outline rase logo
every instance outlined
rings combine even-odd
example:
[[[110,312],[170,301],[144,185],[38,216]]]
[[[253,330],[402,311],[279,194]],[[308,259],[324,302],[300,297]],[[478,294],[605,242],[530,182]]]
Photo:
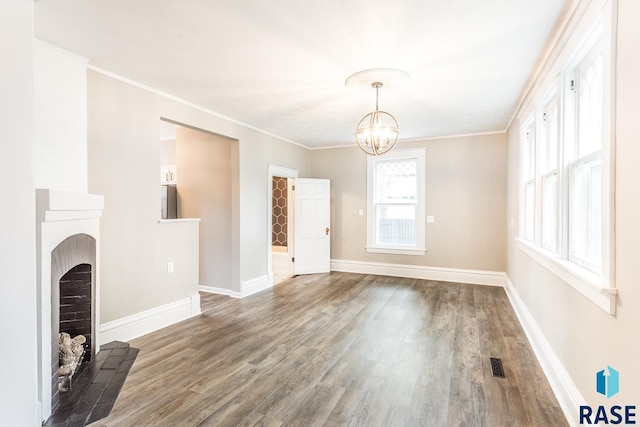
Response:
[[[583,404],[580,408],[579,420],[581,425],[585,424],[589,425],[601,423],[605,425],[611,424],[616,425],[620,424],[631,425],[635,425],[636,405],[627,405],[625,406],[615,405],[608,408],[602,405],[595,408]],[[606,369],[596,372],[596,392],[610,398],[618,393],[620,389],[620,375],[618,371],[607,365]]]
[[[610,398],[619,392],[619,372],[611,367],[607,365],[607,368],[596,373],[596,391],[600,394],[604,395],[608,398]]]

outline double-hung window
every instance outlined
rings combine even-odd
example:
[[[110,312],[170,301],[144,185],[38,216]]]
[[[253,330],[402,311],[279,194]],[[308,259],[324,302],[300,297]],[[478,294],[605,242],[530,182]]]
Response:
[[[574,39],[571,52],[564,52],[559,55],[544,83],[540,85],[541,96],[531,104],[520,129],[520,240],[522,249],[608,312],[615,313],[615,293],[613,271],[612,187],[613,165],[612,109],[613,89],[613,62],[611,48],[611,24],[607,19],[613,19],[610,3],[605,1],[597,22],[580,40]]]
[[[425,149],[397,149],[381,157],[368,156],[368,169],[367,251],[372,252],[417,255],[425,254],[425,187],[424,183],[425,171]]]

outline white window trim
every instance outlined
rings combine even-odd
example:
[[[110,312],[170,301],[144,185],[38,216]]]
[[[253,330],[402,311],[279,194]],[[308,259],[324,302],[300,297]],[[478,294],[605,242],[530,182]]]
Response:
[[[541,84],[540,89],[551,88],[560,74],[563,85],[559,89],[560,97],[560,124],[562,139],[559,144],[563,151],[567,149],[565,140],[574,138],[575,129],[571,126],[565,126],[568,119],[571,123],[575,106],[572,99],[566,96],[566,88],[574,76],[572,72],[578,64],[578,60],[584,59],[596,40],[601,37],[604,64],[603,131],[604,139],[601,151],[602,165],[602,266],[600,276],[569,260],[568,247],[568,199],[564,196],[559,199],[558,233],[558,251],[554,253],[542,247],[537,231],[535,241],[524,240],[524,210],[519,213],[520,224],[518,237],[515,238],[518,248],[609,314],[615,315],[617,302],[617,290],[615,286],[615,246],[614,219],[615,201],[614,197],[615,143],[615,64],[616,0],[605,0],[596,2],[581,17],[590,19],[582,19],[574,28],[581,28],[582,42],[573,46],[570,60],[566,60],[566,52],[562,52],[554,57],[554,63],[550,66],[552,71],[546,82]],[[567,194],[569,183],[566,174],[566,162],[561,158],[558,171],[559,193]],[[520,209],[523,209],[524,179],[520,175]],[[519,116],[529,117],[536,107],[531,106],[524,109]],[[535,94],[525,103],[539,106],[545,105],[535,100]],[[522,175],[522,156],[520,162],[520,171]],[[540,215],[536,214],[536,225]],[[596,24],[588,26],[589,21]],[[575,39],[573,34],[567,37]]]
[[[518,243],[519,249],[550,271],[562,280],[566,282],[609,314],[615,314],[617,289],[604,283],[602,277],[576,265],[575,263],[561,259],[554,253],[521,238],[515,238]]]
[[[418,256],[423,255],[427,252],[425,240],[425,180],[426,148],[418,148],[416,149],[396,149],[382,156],[368,156],[367,161],[367,242],[365,249],[370,253],[375,253]],[[374,183],[375,165],[377,160],[402,159],[406,158],[417,158],[417,187],[418,201],[416,205],[416,246],[393,245],[376,245],[374,231],[375,213],[373,187]]]

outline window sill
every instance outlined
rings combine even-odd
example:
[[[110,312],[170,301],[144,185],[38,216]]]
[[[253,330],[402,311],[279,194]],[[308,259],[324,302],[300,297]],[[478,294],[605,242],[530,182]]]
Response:
[[[604,285],[602,278],[568,261],[559,259],[550,252],[539,247],[533,245],[529,242],[520,238],[516,238],[520,250],[542,265],[583,295],[593,302],[599,307],[611,315],[615,315],[617,289],[611,286]]]
[[[399,255],[406,255],[419,256],[424,255],[427,251],[426,249],[422,249],[410,248],[412,249],[404,248],[399,248],[377,247],[365,247],[366,251],[370,253],[394,254]]]

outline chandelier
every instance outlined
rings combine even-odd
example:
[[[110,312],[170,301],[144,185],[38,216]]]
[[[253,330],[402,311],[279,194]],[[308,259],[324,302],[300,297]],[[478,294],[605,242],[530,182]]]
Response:
[[[376,92],[375,110],[367,114],[359,121],[355,132],[356,142],[359,148],[369,155],[379,156],[389,151],[397,144],[400,133],[398,122],[392,114],[379,109],[379,91],[385,84],[392,87],[409,80],[409,75],[404,71],[386,68],[378,68],[358,72],[350,76],[345,83],[349,87],[360,86],[373,88]]]
[[[374,82],[370,85],[376,90],[376,98],[375,111],[368,113],[362,118],[358,124],[355,132],[357,145],[366,153],[370,155],[381,155],[391,150],[397,143],[399,136],[399,128],[398,123],[394,116],[387,112],[379,110],[378,100],[379,96],[379,89],[383,86],[383,82]]]

